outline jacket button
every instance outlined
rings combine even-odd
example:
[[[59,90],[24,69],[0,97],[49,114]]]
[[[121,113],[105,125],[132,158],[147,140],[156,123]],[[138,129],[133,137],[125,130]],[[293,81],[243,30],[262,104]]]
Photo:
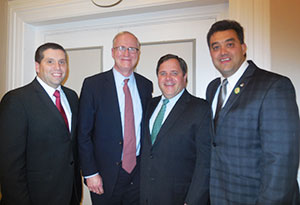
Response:
[[[121,141],[118,143],[121,145],[124,143]]]
[[[213,147],[216,147],[217,146],[215,142],[212,143]]]
[[[74,163],[74,161],[72,161],[71,160],[70,165],[73,165]]]
[[[121,162],[116,162],[117,167],[120,163]]]
[[[150,158],[151,159],[153,159],[153,155],[151,153]]]

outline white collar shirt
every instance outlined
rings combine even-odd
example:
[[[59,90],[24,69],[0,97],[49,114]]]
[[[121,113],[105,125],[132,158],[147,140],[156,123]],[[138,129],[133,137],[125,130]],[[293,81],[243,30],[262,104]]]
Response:
[[[228,82],[227,87],[227,94],[226,96],[223,104],[222,107],[224,107],[228,100],[228,99],[232,92],[236,84],[246,70],[249,64],[246,60],[245,60],[237,71],[231,76],[227,78]],[[221,83],[216,93],[215,94],[212,104],[213,110],[213,115],[215,116],[216,109],[218,98],[218,96],[220,91]],[[221,82],[225,79],[222,75],[221,77]]]
[[[54,104],[55,106],[56,97],[53,95],[56,90],[58,90],[60,93],[61,103],[66,115],[68,120],[69,130],[71,133],[71,128],[72,122],[71,124],[72,114],[71,109],[66,96],[62,89],[60,85],[55,89],[47,84],[41,79],[37,76],[36,78],[37,80],[46,92]]]
[[[124,120],[125,100],[125,95],[123,90],[124,82],[125,79],[129,79],[128,84],[128,85],[132,99],[134,115],[135,130],[136,138],[136,154],[138,157],[140,153],[141,141],[140,143],[141,135],[141,127],[142,115],[143,109],[142,111],[142,106],[138,90],[135,77],[133,72],[129,77],[125,77],[114,68],[113,69],[113,73],[116,86],[118,99],[121,118],[123,137],[124,135]]]
[[[182,91],[172,98],[170,98],[168,103],[166,105],[166,109],[164,115],[164,117],[162,123],[163,124],[166,119],[178,100],[182,95],[185,90],[185,87]],[[156,118],[163,104],[163,100],[166,99],[163,95],[162,95],[160,100],[153,113],[151,117],[149,123],[149,127],[151,133],[152,131],[153,125]]]

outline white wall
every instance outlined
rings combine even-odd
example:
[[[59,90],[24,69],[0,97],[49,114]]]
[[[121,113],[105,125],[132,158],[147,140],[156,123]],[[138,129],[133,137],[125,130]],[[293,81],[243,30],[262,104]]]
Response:
[[[0,46],[1,44],[0,49],[0,99],[1,99],[6,90],[6,64],[7,38],[7,1],[5,0],[0,0]]]
[[[137,67],[137,71],[143,74],[152,80],[156,86],[155,95],[161,94],[157,87],[155,71],[157,60],[163,55],[167,53],[172,53],[177,54],[184,58],[190,66],[189,87],[189,91],[194,94],[201,97],[205,97],[205,90],[209,81],[216,77],[217,73],[213,66],[209,56],[209,52],[206,41],[206,33],[212,23],[215,22],[216,15],[214,14],[210,17],[201,15],[201,10],[211,10],[212,13],[218,13],[223,12],[227,5],[213,7],[169,10],[168,13],[164,12],[155,12],[142,15],[138,14],[106,19],[111,22],[111,26],[107,26],[103,27],[103,20],[94,21],[92,25],[88,26],[88,21],[81,22],[67,23],[51,27],[47,26],[38,28],[37,35],[41,41],[37,44],[44,42],[56,42],[62,45],[69,50],[70,74],[66,84],[75,89],[79,93],[82,80],[89,75],[94,74],[111,69],[113,65],[113,61],[111,56],[112,38],[120,31],[127,30],[134,33],[139,39],[142,44],[140,61]],[[94,47],[101,47],[102,53],[102,66],[96,63],[99,56],[93,54],[90,59],[86,59],[86,55],[80,55],[81,48]],[[87,188],[84,186],[84,195],[83,204],[90,204],[90,200]],[[155,17],[160,16],[162,17],[158,22]],[[122,22],[126,18],[126,23]]]
[[[0,51],[0,97],[6,91],[25,84],[33,79],[34,73],[33,53],[38,45],[48,40],[56,40],[69,49],[76,48],[99,46],[104,46],[103,59],[103,67],[105,71],[112,66],[111,54],[107,50],[111,45],[110,41],[104,42],[102,38],[108,39],[122,29],[130,29],[140,37],[142,42],[150,43],[154,41],[182,40],[186,38],[199,40],[202,35],[195,32],[190,37],[184,36],[184,27],[170,38],[168,31],[163,32],[159,39],[152,38],[149,34],[150,27],[145,27],[140,31],[140,19],[145,26],[149,24],[155,24],[164,20],[166,15],[171,19],[170,24],[175,21],[185,22],[186,16],[192,21],[211,19],[227,18],[227,12],[231,18],[239,20],[245,28],[247,37],[247,43],[250,48],[248,55],[262,67],[282,73],[292,78],[296,87],[299,100],[299,83],[297,84],[299,76],[299,59],[297,50],[298,40],[297,35],[299,30],[291,32],[294,36],[294,40],[285,46],[284,42],[288,37],[284,34],[279,38],[282,43],[276,48],[277,37],[272,36],[272,67],[270,60],[270,53],[269,12],[269,0],[249,0],[245,1],[235,0],[164,0],[157,0],[125,1],[116,7],[103,9],[96,7],[87,0],[57,0],[53,1],[27,0],[13,0],[9,4],[8,20],[9,30],[8,52],[2,50],[2,45]],[[282,7],[286,14],[281,13],[281,4],[277,9],[279,14],[279,20],[272,17],[272,30],[276,26],[284,26],[299,19],[299,5],[298,0],[287,0],[292,4],[290,9],[296,9],[292,13]],[[218,73],[205,72],[205,76],[201,76],[202,69],[214,69],[211,63],[203,65],[200,60],[204,57],[209,59],[207,51],[196,50],[198,62],[195,62],[196,70],[201,70],[195,75],[199,75],[201,83],[205,84]],[[6,39],[1,34],[6,33],[5,22],[5,0],[0,0],[0,28],[4,27],[0,34],[0,41],[6,43]],[[168,11],[181,8],[187,9],[186,14],[179,18]],[[229,13],[228,6],[221,6],[215,10],[207,6],[208,2],[213,5],[217,3],[229,3]],[[281,28],[275,32],[288,30],[300,24],[296,21],[294,25]],[[199,85],[195,94],[202,96],[205,88]],[[276,50],[285,51],[292,51],[292,55],[285,56],[286,52],[276,54]],[[203,7],[197,12],[187,12],[197,6]],[[288,1],[272,0],[271,2],[284,4]],[[284,57],[289,62],[282,64],[279,58]],[[206,44],[196,44],[197,48],[206,48]],[[98,27],[98,32],[89,32],[89,29]],[[280,19],[285,19],[283,15],[287,15],[289,19],[281,22]],[[158,25],[156,32],[161,32]],[[74,36],[79,37],[78,40],[74,40]],[[152,14],[152,20],[148,17]],[[6,55],[7,65],[4,59]],[[119,19],[114,18],[113,16],[119,17]],[[289,56],[293,56],[290,61]]]

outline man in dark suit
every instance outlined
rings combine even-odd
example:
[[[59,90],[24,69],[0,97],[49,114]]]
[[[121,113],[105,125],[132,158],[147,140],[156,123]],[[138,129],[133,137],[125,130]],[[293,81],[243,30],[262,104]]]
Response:
[[[79,165],[77,156],[76,127],[78,99],[77,94],[73,91],[61,85],[65,77],[67,69],[66,52],[60,45],[53,43],[47,43],[40,46],[37,50],[35,56],[35,67],[37,76],[32,82],[25,86],[8,92],[3,98],[0,105],[0,174],[2,197],[1,204],[8,205],[15,205],[19,204],[26,205],[52,205],[56,204],[65,205],[69,204],[73,205],[80,204],[81,198],[81,181]],[[65,112],[64,116],[59,112],[57,105]],[[53,94],[59,92],[61,101]]]
[[[222,76],[212,81],[207,88],[207,99],[211,104],[214,115],[214,134],[212,147],[210,189],[211,205],[239,204],[284,205],[299,204],[299,190],[297,182],[297,174],[299,158],[299,117],[294,88],[290,80],[286,77],[260,69],[251,61],[246,61],[246,45],[244,41],[243,28],[235,21],[224,20],[214,23],[207,35],[207,39],[213,63]]]
[[[139,203],[139,177],[141,137],[141,125],[143,113],[148,101],[151,99],[153,87],[152,82],[137,73],[133,72],[137,64],[140,52],[140,44],[138,40],[132,33],[125,31],[116,35],[113,41],[112,56],[115,63],[111,70],[86,78],[83,83],[80,100],[79,113],[79,128],[78,126],[79,149],[82,172],[91,193],[91,197],[93,204],[113,204],[134,205]]]
[[[210,133],[211,113],[209,105],[205,100],[194,97],[185,89],[187,81],[187,65],[183,59],[175,55],[167,54],[158,61],[157,69],[158,83],[163,95],[153,99],[147,108],[146,117],[146,121],[144,129],[145,133],[143,142],[141,160],[141,204],[144,205],[204,205],[208,203],[209,195],[209,176],[211,141]]]

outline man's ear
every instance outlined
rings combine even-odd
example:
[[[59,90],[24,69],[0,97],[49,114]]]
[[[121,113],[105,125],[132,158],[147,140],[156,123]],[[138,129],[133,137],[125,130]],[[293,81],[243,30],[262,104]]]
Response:
[[[39,68],[40,64],[37,62],[35,62],[35,68],[37,75],[39,72]]]
[[[247,51],[247,46],[244,42],[241,46],[242,46],[243,55],[245,56],[245,55]]]

